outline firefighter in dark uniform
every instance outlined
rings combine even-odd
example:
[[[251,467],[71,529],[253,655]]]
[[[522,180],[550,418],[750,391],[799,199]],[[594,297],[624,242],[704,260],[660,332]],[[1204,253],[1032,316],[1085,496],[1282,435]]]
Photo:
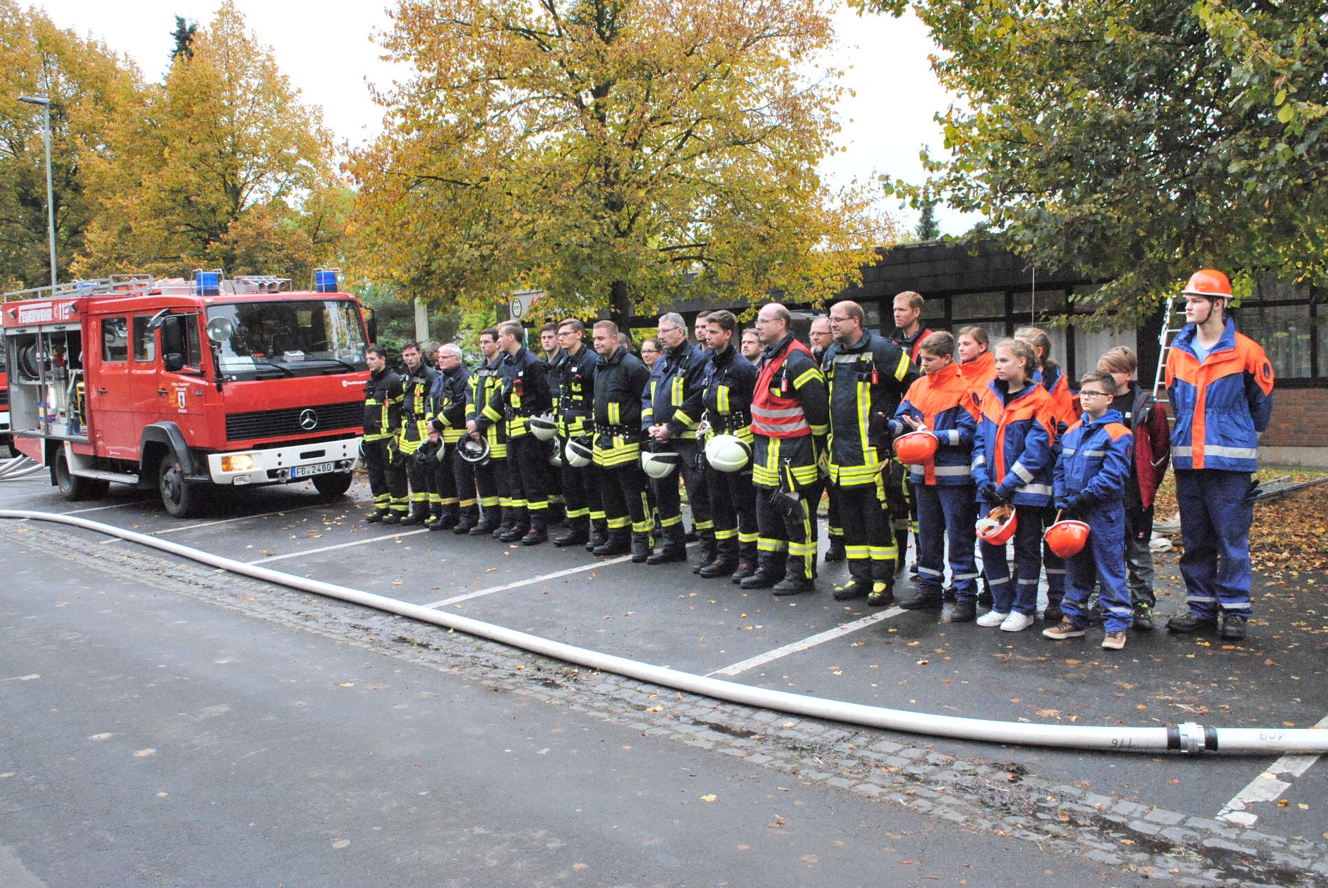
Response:
[[[483,514],[481,523],[470,530],[470,535],[501,535],[513,526],[512,505],[508,489],[506,464],[507,452],[506,426],[502,421],[487,426],[484,436],[490,448],[488,461],[474,465],[475,482]],[[503,354],[498,345],[498,330],[493,328],[486,328],[479,335],[479,345],[483,361],[470,376],[465,411],[467,432],[489,400],[501,387]]]
[[[435,493],[432,489],[434,478],[430,462],[434,457],[434,449],[427,447],[432,420],[429,395],[437,375],[435,370],[424,360],[419,345],[414,341],[408,341],[401,347],[405,371],[403,378],[402,422],[397,435],[397,446],[405,461],[410,485],[409,510],[404,509],[398,523],[405,525],[425,523],[430,516],[430,502]],[[398,510],[395,498],[391,510]]]
[[[839,507],[835,485],[827,484],[826,489],[828,503],[827,518],[829,545],[823,560],[827,563],[843,562],[846,556],[844,545],[842,524],[839,518]],[[811,352],[828,378],[829,368],[825,366],[825,355],[833,344],[834,338],[828,317],[815,317],[810,324],[809,336]]]
[[[469,383],[469,373],[462,363],[461,348],[450,342],[438,348],[438,373],[431,394],[432,426],[430,440],[439,444],[440,450],[432,464],[437,502],[436,510],[431,499],[430,530],[452,529],[459,534],[464,534],[479,523],[479,518],[473,466],[457,454],[457,445],[466,435],[466,411]]]
[[[851,580],[835,591],[836,601],[867,597],[869,604],[880,606],[893,602],[893,579],[900,551],[878,494],[880,476],[891,460],[889,422],[918,373],[907,353],[895,343],[863,329],[864,312],[856,302],[842,301],[831,307],[830,322],[836,339],[825,355],[830,403],[830,435],[829,478],[835,489],[844,531],[845,545]]]
[[[771,303],[760,310],[755,326],[764,346],[751,408],[754,438],[753,477],[756,488],[759,566],[756,573],[740,581],[745,589],[770,588],[779,596],[814,591],[816,543],[812,527],[817,504],[806,500],[807,491],[819,488],[819,459],[823,451],[828,422],[828,401],[823,373],[810,352],[791,332],[791,316],[784,306]]]
[[[738,322],[731,312],[721,310],[710,313],[706,320],[706,340],[711,357],[707,364],[704,386],[704,420],[709,429],[708,436],[734,435],[751,447],[753,440],[750,424],[751,401],[757,375],[756,367],[741,355],[733,341]],[[756,491],[752,481],[750,465],[738,472],[719,471],[706,462],[706,485],[709,492],[716,547],[715,557],[697,572],[703,578],[729,577],[738,582],[755,573],[757,561]]]
[[[528,547],[548,540],[548,458],[543,444],[529,428],[528,419],[551,411],[552,402],[547,382],[548,365],[524,346],[524,329],[518,322],[508,321],[499,327],[499,344],[504,353],[502,387],[493,394],[473,424],[472,436],[477,438],[493,423],[506,422],[508,453],[507,461],[508,480],[515,525],[499,537],[504,542],[520,542]]]
[[[893,527],[900,556],[896,569],[903,566],[909,531],[913,532],[916,541],[918,530],[918,518],[917,505],[909,484],[909,471],[896,460],[892,460],[886,492]],[[904,291],[895,296],[893,302],[893,316],[897,327],[886,337],[905,350],[914,364],[918,363],[921,343],[934,332],[923,324],[921,318],[925,300],[918,292]],[[917,560],[911,565],[916,573]]]
[[[547,382],[552,401],[552,412],[556,423],[559,407],[559,395],[561,388],[561,374],[565,359],[565,353],[558,339],[557,332],[559,323],[550,322],[543,325],[540,331],[540,338],[543,358],[548,367]],[[544,444],[549,468],[546,473],[549,507],[549,526],[561,524],[566,518],[566,500],[562,485],[562,453],[552,453],[558,440],[556,436]]]
[[[560,350],[560,361],[557,370],[558,385],[557,398],[558,446],[564,453],[569,439],[590,437],[593,425],[594,397],[594,377],[599,358],[584,342],[585,326],[579,319],[566,319],[559,324],[557,334]],[[573,466],[564,459],[561,466],[562,489],[565,499],[567,531],[554,538],[554,544],[559,547],[585,544],[596,538],[598,546],[607,540],[607,531],[597,470],[593,465],[580,468]]]
[[[646,489],[647,478],[640,465],[641,420],[641,394],[650,379],[650,372],[642,361],[619,344],[617,325],[610,321],[600,321],[593,326],[593,344],[599,358],[595,373],[593,462],[599,470],[608,537],[605,543],[592,550],[596,556],[619,555],[631,552],[633,562],[644,563],[652,551],[652,520]]]
[[[398,374],[386,366],[386,349],[376,344],[367,348],[367,361],[371,374],[366,384],[365,399],[363,450],[375,507],[365,520],[371,522],[395,523],[400,518],[393,516],[391,508],[394,501],[399,501],[403,513],[407,502],[407,481],[396,445],[396,433],[401,421],[402,384]]]
[[[714,559],[714,536],[703,470],[699,464],[696,431],[701,416],[706,358],[702,350],[688,340],[686,323],[676,312],[661,316],[658,331],[666,352],[656,363],[642,403],[641,423],[649,444],[657,451],[678,453],[680,472],[652,481],[664,539],[661,550],[648,558],[648,564],[658,564],[687,560],[685,534],[682,521],[678,473],[686,486],[695,529],[702,542],[702,554],[710,553],[708,563]]]

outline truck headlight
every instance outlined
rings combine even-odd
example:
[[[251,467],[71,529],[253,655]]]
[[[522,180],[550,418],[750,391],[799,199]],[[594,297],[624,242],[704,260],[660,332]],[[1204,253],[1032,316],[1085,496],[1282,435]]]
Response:
[[[238,472],[249,471],[254,468],[254,460],[252,456],[248,454],[237,454],[222,457],[221,466],[223,472]]]

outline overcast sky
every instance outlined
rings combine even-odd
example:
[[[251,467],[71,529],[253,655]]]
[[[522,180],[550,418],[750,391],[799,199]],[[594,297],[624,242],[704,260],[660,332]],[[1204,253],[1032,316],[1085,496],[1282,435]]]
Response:
[[[936,82],[927,58],[933,47],[924,28],[911,14],[902,20],[879,16],[859,17],[844,8],[837,18],[842,43],[832,59],[846,73],[844,84],[857,93],[840,102],[841,144],[846,150],[828,160],[822,170],[830,184],[869,180],[883,172],[915,182],[923,178],[918,153],[924,143],[939,150],[942,135],[932,116],[952,101]],[[283,71],[300,90],[305,103],[322,106],[325,123],[339,136],[357,145],[373,138],[380,128],[381,113],[369,97],[368,84],[389,85],[393,76],[393,68],[381,60],[370,35],[388,26],[384,3],[374,0],[328,4],[266,0],[237,0],[237,5],[260,42],[271,47]],[[131,55],[149,80],[160,80],[169,64],[175,15],[206,25],[218,6],[217,0],[135,0],[131,4],[98,0],[47,0],[38,3],[58,25],[106,42],[113,50]],[[961,234],[972,222],[940,207],[937,216],[944,234]],[[886,207],[900,215],[912,229],[917,217],[891,201]]]

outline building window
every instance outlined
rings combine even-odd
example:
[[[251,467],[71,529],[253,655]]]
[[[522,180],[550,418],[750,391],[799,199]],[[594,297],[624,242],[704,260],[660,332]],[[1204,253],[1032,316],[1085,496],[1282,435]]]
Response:
[[[1312,348],[1312,322],[1310,303],[1271,305],[1256,301],[1245,303],[1235,314],[1237,329],[1262,346],[1272,365],[1278,379],[1306,379],[1324,375],[1314,373]]]

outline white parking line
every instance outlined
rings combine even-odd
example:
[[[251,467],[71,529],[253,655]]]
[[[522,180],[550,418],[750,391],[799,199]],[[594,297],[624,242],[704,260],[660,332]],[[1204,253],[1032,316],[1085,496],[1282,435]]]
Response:
[[[176,527],[172,527],[148,533],[149,536],[159,536],[230,523],[261,519],[273,516],[282,516],[301,511],[320,508],[324,506],[312,504],[306,506],[296,507],[268,512],[192,524]],[[104,546],[124,542],[119,538],[114,538],[98,543]]]
[[[891,608],[792,643],[707,674],[709,676],[733,676],[781,658],[847,635],[905,612],[900,606]]]
[[[126,507],[151,502],[150,498],[132,501],[96,507],[85,508],[62,513],[58,514],[73,515]]]
[[[1292,783],[1278,779],[1279,775],[1291,778],[1302,776],[1320,757],[1309,755],[1285,755],[1280,758],[1229,801],[1214,818],[1246,827],[1254,826],[1259,816],[1249,812],[1248,807],[1256,803],[1276,802]],[[1319,728],[1328,727],[1328,716],[1315,725]]]
[[[311,504],[309,505],[277,510],[269,512],[192,524],[155,531],[148,535],[155,536],[184,532],[196,529],[249,520],[256,520],[274,516],[284,516],[289,514],[313,509],[326,508],[326,504]]]
[[[598,562],[513,582],[503,585],[482,589],[424,605],[422,607],[436,608],[511,589],[534,584],[561,577],[601,568],[631,560],[631,556],[627,555]]]
[[[430,532],[428,528],[413,530],[345,543],[280,555],[270,556],[247,562],[246,563],[254,565],[266,565],[272,562],[311,555],[334,550],[386,541],[398,538]]]

